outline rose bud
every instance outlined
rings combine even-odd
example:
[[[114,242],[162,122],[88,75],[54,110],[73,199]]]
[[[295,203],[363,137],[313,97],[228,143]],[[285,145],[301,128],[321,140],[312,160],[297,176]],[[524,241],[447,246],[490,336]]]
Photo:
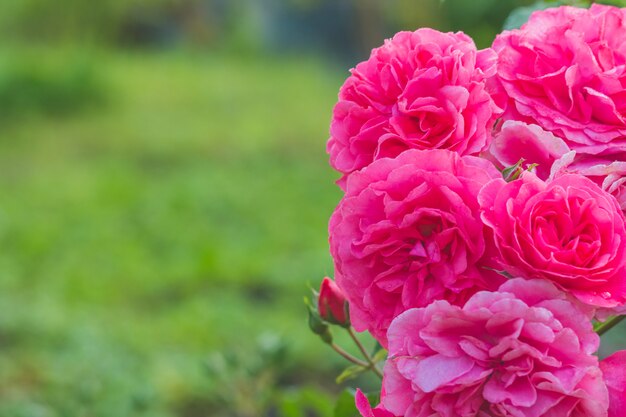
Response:
[[[334,281],[327,277],[325,277],[322,282],[318,299],[318,311],[323,320],[327,321],[328,323],[335,324],[345,327],[350,326],[350,323],[348,309],[348,304],[346,298],[341,290]]]

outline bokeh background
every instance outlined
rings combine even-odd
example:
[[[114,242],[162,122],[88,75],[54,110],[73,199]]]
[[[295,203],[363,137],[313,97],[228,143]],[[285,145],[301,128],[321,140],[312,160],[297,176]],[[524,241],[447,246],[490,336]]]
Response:
[[[0,383],[0,417],[120,417],[124,416],[187,417],[321,417],[333,415],[333,403],[342,388],[333,382],[344,364],[308,331],[302,298],[333,270],[327,247],[327,219],[341,196],[324,152],[331,110],[348,69],[395,31],[423,26],[468,32],[481,47],[489,45],[512,9],[530,3],[516,0],[24,0],[0,2]]]

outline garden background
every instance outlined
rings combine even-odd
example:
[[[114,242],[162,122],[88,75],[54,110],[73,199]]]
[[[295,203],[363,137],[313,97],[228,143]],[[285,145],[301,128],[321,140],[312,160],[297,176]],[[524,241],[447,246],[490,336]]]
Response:
[[[465,30],[481,47],[489,45],[512,9],[530,3],[516,0],[24,0],[0,2],[0,417],[136,417],[324,417],[333,415],[333,402],[343,387],[333,384],[344,363],[307,330],[303,297],[333,270],[327,246],[327,219],[341,196],[324,152],[331,110],[348,69],[395,32],[429,26],[442,30]],[[613,333],[613,342],[626,347],[623,328]],[[362,387],[376,381],[360,380]]]

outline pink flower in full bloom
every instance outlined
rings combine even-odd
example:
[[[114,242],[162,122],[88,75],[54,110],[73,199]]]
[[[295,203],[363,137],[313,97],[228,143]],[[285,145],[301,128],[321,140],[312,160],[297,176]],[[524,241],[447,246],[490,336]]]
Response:
[[[546,280],[513,279],[502,285],[497,292],[478,292],[461,307],[451,305],[446,301],[436,301],[427,307],[408,310],[394,320],[389,329],[389,358],[385,368],[380,408],[396,416],[420,417],[606,417],[609,400],[597,357],[593,355],[599,345],[599,337],[594,333],[590,318],[574,305],[564,293]]]
[[[618,308],[626,302],[626,227],[623,215],[615,198],[603,190],[591,180],[580,175],[562,175],[549,182],[542,181],[530,172],[525,172],[519,179],[508,183],[500,179],[492,181],[481,190],[479,197],[483,219],[486,225],[493,229],[503,268],[512,275],[527,278],[540,278],[552,281],[587,305],[600,308]]]
[[[505,119],[521,120],[538,125],[564,140],[570,148],[581,154],[614,154],[626,151],[626,45],[626,9],[594,4],[590,9],[567,7],[552,8],[535,12],[521,29],[504,32],[495,39],[493,47],[499,55],[497,78],[509,98]]]
[[[608,417],[623,417],[626,410],[626,351],[622,350],[617,352],[600,362],[600,367],[603,373],[603,377],[608,388],[610,404]]]
[[[491,128],[501,111],[488,91],[486,81],[495,74],[496,53],[491,49],[477,50],[473,41],[463,33],[443,33],[430,29],[420,29],[414,32],[400,32],[382,46],[373,50],[369,59],[357,65],[340,90],[339,100],[334,108],[328,145],[331,165],[337,170],[345,174],[361,169],[377,159],[396,156],[405,149],[448,149],[464,154],[477,154],[489,145]]]
[[[436,299],[446,299],[453,303],[461,303],[478,290],[497,288],[504,278],[486,268],[494,251],[492,238],[480,219],[477,195],[483,184],[502,176],[489,161],[468,155],[463,157],[454,152],[443,150],[408,150],[397,157],[377,160],[366,168],[348,177],[346,194],[331,217],[329,227],[331,253],[334,259],[337,283],[349,299],[351,321],[358,331],[368,330],[386,347],[386,331],[393,318],[409,308],[424,306]]]

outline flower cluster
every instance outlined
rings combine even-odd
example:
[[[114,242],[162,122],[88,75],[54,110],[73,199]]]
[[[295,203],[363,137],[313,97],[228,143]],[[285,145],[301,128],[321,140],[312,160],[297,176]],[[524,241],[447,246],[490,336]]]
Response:
[[[601,361],[595,356],[601,342],[593,323],[626,312],[626,42],[626,9],[596,5],[586,9],[565,6],[535,12],[521,29],[502,32],[490,48],[478,50],[469,36],[426,29],[399,33],[355,67],[342,87],[333,114],[328,145],[331,165],[342,174],[339,184],[345,193],[329,222],[330,248],[335,267],[335,282],[326,282],[324,300],[339,299],[335,306],[323,304],[319,310],[340,324],[351,323],[357,331],[368,331],[387,351],[380,405],[372,408],[363,394],[357,393],[356,404],[364,417],[618,417],[626,405],[626,350]]]

